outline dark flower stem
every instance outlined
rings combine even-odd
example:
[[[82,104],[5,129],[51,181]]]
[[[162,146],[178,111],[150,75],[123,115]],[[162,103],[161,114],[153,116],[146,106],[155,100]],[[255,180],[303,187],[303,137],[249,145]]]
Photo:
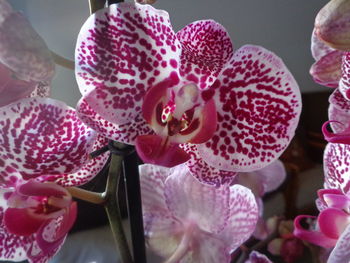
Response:
[[[93,192],[83,189],[76,187],[69,187],[67,188],[66,188],[72,196],[81,200],[89,202],[95,204],[104,204],[105,202],[104,194],[100,193]]]
[[[145,243],[143,222],[143,218],[141,196],[140,181],[138,169],[138,157],[136,151],[134,153],[126,157],[124,161],[124,177],[125,181],[127,198],[128,206],[128,211],[130,226],[134,259],[135,262],[140,263],[146,263],[146,256]]]
[[[92,14],[96,12],[98,10],[103,8],[105,4],[105,0],[89,0],[90,15],[91,14]]]
[[[111,160],[107,182],[106,189],[105,193],[104,193],[106,201],[105,206],[111,229],[117,248],[121,258],[121,262],[125,263],[129,263],[133,262],[126,239],[122,224],[120,212],[117,197],[117,191],[121,173],[122,163],[123,157],[118,155],[112,154]]]

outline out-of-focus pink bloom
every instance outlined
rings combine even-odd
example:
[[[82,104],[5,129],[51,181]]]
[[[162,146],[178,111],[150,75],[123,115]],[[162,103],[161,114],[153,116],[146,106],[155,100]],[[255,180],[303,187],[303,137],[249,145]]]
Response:
[[[249,259],[244,263],[271,263],[273,262],[269,260],[265,255],[260,253],[256,251],[252,251],[249,256]]]
[[[54,65],[51,54],[42,38],[37,34],[28,21],[24,18],[22,14],[13,10],[6,0],[0,0],[0,91],[0,107],[8,104],[22,98],[28,97],[33,95],[38,96],[44,96],[48,94],[49,85],[54,74]]]
[[[247,45],[234,52],[231,41],[225,29],[213,20],[195,21],[176,33],[172,29],[168,14],[164,11],[158,10],[146,5],[120,3],[99,11],[89,18],[82,28],[78,38],[76,53],[76,77],[83,97],[78,106],[80,118],[91,127],[109,138],[131,144],[136,144],[137,151],[144,161],[170,167],[187,160],[194,155],[191,145],[195,145],[202,162],[214,168],[206,170],[195,159],[189,166],[194,175],[208,177],[202,180],[215,184],[223,182],[217,170],[229,173],[252,171],[262,168],[277,159],[287,146],[294,134],[301,107],[299,90],[294,79],[282,61],[274,54],[260,47]]]
[[[26,258],[32,262],[47,262],[58,250],[75,219],[76,207],[68,193],[62,186],[75,186],[85,183],[94,177],[103,166],[109,155],[105,154],[92,160],[89,159],[88,154],[95,149],[106,143],[105,139],[99,136],[90,128],[80,121],[76,114],[75,110],[61,102],[49,99],[37,98],[27,98],[0,108],[0,190],[2,194],[0,201],[1,212],[0,217],[0,258],[10,260],[21,260]]]
[[[321,9],[316,17],[315,22],[315,27],[316,35],[330,46],[334,48],[339,50],[350,51],[350,36],[349,38],[350,26],[349,17],[350,5],[349,1],[345,0],[331,0]]]
[[[39,182],[32,179],[28,181],[16,181],[13,186],[5,189],[1,189],[0,214],[0,231],[1,235],[0,248],[0,259],[4,260],[19,261],[28,259],[31,262],[46,262],[58,251],[75,220],[77,211],[76,203],[72,201],[71,195],[63,187],[51,182]]]
[[[191,175],[186,165],[182,164],[173,168],[168,168],[147,164],[140,167],[142,200],[147,241],[151,248],[162,257],[167,258],[167,262],[201,262],[205,263],[218,262],[230,262],[230,253],[237,248],[250,237],[254,230],[258,215],[258,211],[254,196],[249,189],[239,185],[216,187],[201,183]]]
[[[262,198],[265,194],[274,190],[278,188],[284,181],[286,177],[286,172],[284,166],[282,162],[277,160],[264,168],[257,171],[252,172],[248,173],[238,173],[236,177],[234,178],[233,183],[242,185],[251,189],[256,199],[258,205],[259,211],[259,219],[254,233],[254,237],[261,240],[266,238],[270,232],[263,217],[263,203]]]

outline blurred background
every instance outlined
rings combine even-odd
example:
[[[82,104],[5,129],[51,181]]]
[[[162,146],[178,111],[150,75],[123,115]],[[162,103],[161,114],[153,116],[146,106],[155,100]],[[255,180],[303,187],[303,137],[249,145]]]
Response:
[[[324,0],[221,0],[214,1],[206,0],[158,0],[154,7],[168,11],[175,31],[177,31],[192,21],[211,18],[222,24],[228,30],[236,50],[244,44],[254,44],[263,46],[281,57],[296,79],[303,94],[303,113],[296,137],[282,158],[288,170],[288,180],[278,191],[265,198],[265,216],[269,217],[275,214],[283,214],[288,218],[292,218],[299,213],[315,213],[314,201],[316,197],[316,190],[322,187],[323,174],[322,167],[322,152],[325,145],[320,129],[321,125],[327,118],[328,97],[331,91],[325,87],[315,84],[309,74],[309,69],[313,61],[310,50],[310,41],[314,20],[318,10],[328,1]],[[73,61],[76,38],[81,27],[89,15],[88,0],[9,0],[14,8],[22,11],[31,22],[33,26],[44,39],[51,50]],[[106,221],[101,208],[92,207],[82,203],[79,209],[80,214],[74,231],[86,230],[82,232],[76,232],[69,237],[62,250],[53,262],[95,263],[106,262],[116,262],[116,253],[108,227],[101,227]],[[57,66],[57,73],[53,82],[52,97],[61,100],[74,107],[80,96],[73,71]],[[91,183],[87,188],[99,191],[103,191],[103,181]],[[152,263],[161,262],[152,257],[147,261]],[[101,226],[97,229],[85,231],[93,226]],[[305,258],[298,262],[308,262]]]

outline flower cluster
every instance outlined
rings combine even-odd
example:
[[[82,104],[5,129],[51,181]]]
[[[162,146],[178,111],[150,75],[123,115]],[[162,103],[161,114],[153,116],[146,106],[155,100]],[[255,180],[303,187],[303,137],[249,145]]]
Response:
[[[95,12],[84,24],[78,36],[75,57],[75,74],[82,96],[75,110],[56,100],[44,98],[54,73],[54,67],[50,52],[43,41],[20,14],[14,11],[5,0],[0,0],[0,227],[0,259],[17,261],[27,259],[31,262],[46,262],[58,251],[75,220],[77,208],[67,187],[78,186],[89,181],[101,170],[108,158],[107,152],[91,160],[89,153],[105,146],[108,139],[134,145],[139,155],[146,164],[140,167],[142,200],[146,238],[151,248],[170,262],[229,262],[233,252],[256,231],[257,220],[263,227],[261,198],[264,194],[277,188],[285,178],[284,166],[277,160],[288,145],[294,134],[301,110],[300,94],[295,80],[280,58],[260,46],[246,45],[234,51],[231,40],[224,27],[211,19],[193,22],[176,33],[172,29],[168,13],[146,5],[126,3],[114,4]],[[264,255],[252,251],[248,262],[270,262]]]

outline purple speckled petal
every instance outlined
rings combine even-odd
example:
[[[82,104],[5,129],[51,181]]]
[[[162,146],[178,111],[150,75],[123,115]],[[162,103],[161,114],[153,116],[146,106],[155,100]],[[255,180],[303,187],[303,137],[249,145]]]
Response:
[[[51,54],[42,38],[38,35],[21,13],[12,13],[0,25],[0,62],[4,64],[15,72],[16,76],[20,79],[28,81],[50,81],[54,74],[55,66]]]
[[[325,86],[334,88],[338,87],[338,84],[341,77],[341,67],[343,52],[336,50],[329,53],[318,60],[312,65],[310,69],[310,73],[313,78],[315,82]]]
[[[199,155],[210,165],[222,170],[246,172],[260,169],[277,159],[285,149],[294,135],[301,109],[300,91],[295,80],[280,58],[261,47],[247,45],[236,51],[232,59],[213,86],[220,86],[219,92],[215,93],[216,104],[218,112],[218,127],[212,139],[205,143],[198,146]]]
[[[24,179],[27,179],[43,175],[69,173],[73,173],[81,168],[85,163],[92,148],[96,137],[96,133],[81,122],[76,115],[75,111],[62,102],[50,99],[36,98],[28,98],[4,107],[0,109],[0,159],[6,160],[12,168],[21,172]]]
[[[350,226],[349,224],[339,238],[332,252],[331,252],[327,262],[330,263],[340,263],[349,262],[350,260]]]
[[[191,156],[190,160],[186,162],[186,166],[187,165],[192,175],[196,177],[200,181],[204,183],[218,186],[224,184],[230,185],[234,179],[237,174],[236,172],[226,171],[217,169],[214,167],[208,164],[199,156],[196,144],[188,144],[190,143],[181,145],[182,148]]]
[[[334,49],[327,45],[322,41],[320,40],[316,34],[315,28],[312,33],[311,42],[311,52],[313,57],[316,61],[321,59],[322,57],[335,50],[336,49]]]
[[[167,177],[170,175],[171,169],[159,166],[149,164],[139,165],[141,191],[142,197],[143,212],[146,213],[151,214],[155,212],[158,213],[168,213],[168,209],[165,202],[164,189],[164,183]]]
[[[11,166],[11,162],[9,160],[5,160],[0,158],[0,187],[6,188],[14,186],[18,180],[22,179],[22,175],[15,169]]]
[[[339,133],[343,131],[346,127],[345,124],[350,123],[350,101],[346,100],[342,94],[337,88],[331,95],[329,98],[329,102],[330,104],[328,110],[328,114],[329,120],[336,121],[330,123],[332,129],[335,133]]]
[[[31,93],[30,97],[38,97],[45,98],[50,96],[50,93],[51,87],[49,82],[41,82],[37,83],[35,88],[33,92]]]
[[[226,30],[223,26],[212,20],[204,20],[200,21],[197,21],[190,24],[185,27],[176,34],[182,46],[180,74],[187,80],[196,83],[200,89],[208,88],[216,79],[224,66],[232,56],[233,52],[233,47],[229,36]]]
[[[54,182],[60,185],[65,187],[78,186],[86,183],[93,179],[104,167],[109,157],[109,152],[106,152],[88,161],[77,171],[73,173],[67,174],[48,175],[40,176],[39,180],[44,181],[49,181]],[[108,144],[108,139],[100,135],[98,135],[97,139],[96,139],[92,149],[92,152],[101,148]]]
[[[222,187],[218,188],[198,182],[190,173],[186,165],[182,164],[174,167],[171,176],[169,176],[165,182],[165,188],[164,193],[168,207],[174,217],[181,219],[184,222],[196,222],[199,228],[205,231],[215,233],[222,231],[228,219],[229,211],[229,187]]]
[[[148,88],[169,76],[173,72],[177,73],[179,65],[181,46],[172,29],[167,11],[155,10],[152,6],[127,3],[120,3],[98,11],[87,20],[80,31],[76,47],[76,77],[81,92],[90,106],[106,119],[117,124],[123,124],[135,118],[141,110],[142,99]]]
[[[328,143],[325,149],[324,154],[324,164],[325,184],[325,188],[331,188],[339,189],[346,193],[350,190],[350,173],[349,169],[350,161],[350,145],[330,143]]]
[[[342,74],[341,78],[339,82],[339,89],[340,91],[347,100],[350,100],[350,57],[350,52],[345,52],[342,59],[342,66],[341,71],[342,69]]]
[[[244,262],[247,263],[274,263],[268,259],[265,255],[260,253],[256,251],[252,251],[249,255],[249,259],[246,261]]]
[[[77,114],[82,121],[97,132],[112,140],[114,140],[134,145],[137,136],[147,134],[153,134],[152,130],[147,124],[140,114],[135,117],[134,119],[129,122],[122,125],[118,125],[114,123],[108,121],[101,117],[97,112],[92,109],[86,101],[82,98],[78,103],[77,108]]]

